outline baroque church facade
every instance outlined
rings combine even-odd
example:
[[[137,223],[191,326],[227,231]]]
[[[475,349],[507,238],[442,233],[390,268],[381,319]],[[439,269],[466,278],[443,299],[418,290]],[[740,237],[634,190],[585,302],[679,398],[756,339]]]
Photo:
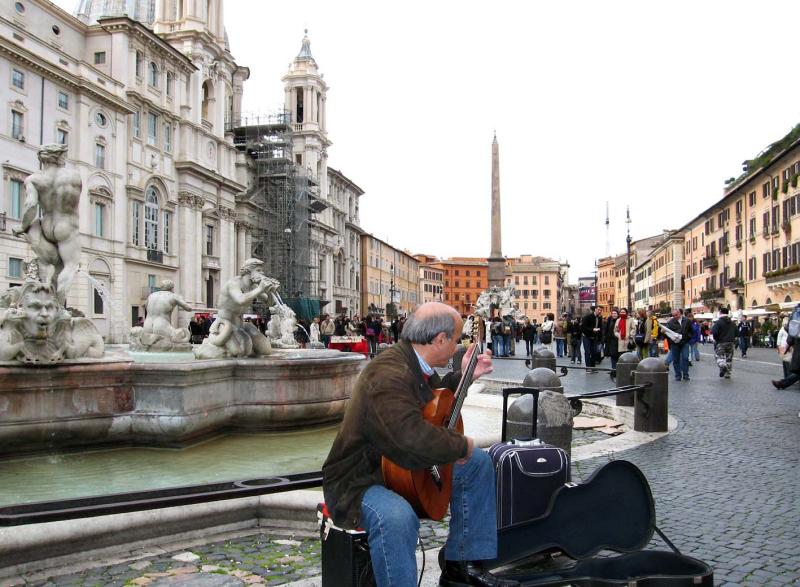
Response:
[[[21,282],[32,253],[26,243],[10,234],[19,226],[24,203],[24,179],[38,170],[37,149],[42,143],[68,144],[67,165],[79,171],[84,182],[79,212],[82,247],[81,271],[69,292],[67,303],[92,319],[108,343],[126,342],[129,329],[144,312],[145,298],[167,278],[197,312],[214,313],[220,286],[234,275],[243,260],[251,256],[249,223],[240,221],[236,196],[248,190],[249,175],[246,157],[226,134],[226,121],[241,110],[243,84],[251,73],[233,60],[225,33],[222,0],[80,0],[74,17],[45,0],[21,0],[0,5],[0,91],[6,108],[0,109],[0,165],[3,175],[0,203],[0,290]],[[327,141],[324,123],[325,84],[310,71],[287,82],[287,102],[301,87],[303,118],[294,136],[304,165],[320,175],[323,196],[327,198]],[[318,296],[332,301],[336,294],[334,258],[347,247],[333,229],[337,222],[333,206],[313,222]],[[348,222],[357,228],[357,202]],[[184,326],[191,317],[182,311],[177,321]],[[303,94],[315,83],[317,94]]]

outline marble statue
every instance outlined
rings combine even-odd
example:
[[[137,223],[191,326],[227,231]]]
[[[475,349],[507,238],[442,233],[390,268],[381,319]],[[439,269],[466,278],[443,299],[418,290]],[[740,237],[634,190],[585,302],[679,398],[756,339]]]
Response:
[[[37,262],[33,261],[30,265],[23,285],[9,289],[0,296],[0,361],[18,361],[23,363],[40,365],[57,363],[65,359],[90,358],[101,358],[104,352],[104,342],[93,323],[88,318],[74,317],[59,303],[53,284],[39,281]]]
[[[197,359],[262,356],[268,355],[271,350],[270,340],[261,333],[255,325],[242,319],[242,315],[248,311],[255,300],[259,298],[269,306],[277,304],[276,292],[280,285],[276,280],[267,277],[260,271],[263,264],[259,259],[251,258],[244,262],[237,276],[230,279],[222,286],[218,303],[219,313],[209,331],[209,335],[200,346],[196,346],[193,351]]]
[[[27,240],[37,257],[40,271],[50,275],[44,280],[52,285],[61,306],[65,304],[67,291],[79,267],[81,251],[79,236],[78,205],[82,189],[82,182],[79,172],[73,169],[66,169],[64,161],[67,145],[50,144],[39,147],[38,156],[43,168],[25,179],[26,196],[23,207],[21,228],[13,230],[13,234]]]
[[[164,280],[159,291],[152,292],[148,297],[145,305],[146,311],[146,317],[142,327],[133,327],[130,332],[130,349],[134,351],[157,352],[173,352],[190,351],[192,347],[189,341],[190,335],[188,328],[172,328],[171,318],[174,308],[179,307],[188,312],[192,312],[192,307],[184,301],[182,297],[174,292],[174,282],[170,280]]]
[[[493,286],[480,294],[475,304],[475,313],[488,321],[492,316],[492,310],[497,308],[499,316],[504,317],[510,317],[514,319],[521,318],[521,313],[513,306],[514,286],[503,287]]]
[[[271,317],[267,327],[267,335],[273,347],[293,349],[300,346],[297,342],[294,334],[297,328],[296,313],[288,306],[279,302],[270,308]]]

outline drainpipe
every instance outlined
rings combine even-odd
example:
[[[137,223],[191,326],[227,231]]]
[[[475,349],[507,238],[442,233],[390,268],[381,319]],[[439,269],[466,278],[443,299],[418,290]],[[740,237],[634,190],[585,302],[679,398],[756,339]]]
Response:
[[[43,143],[43,131],[44,109],[44,98],[45,78],[42,74],[41,92],[40,101],[41,106],[40,117],[40,142],[39,140],[40,147]],[[41,162],[40,165],[41,168]]]

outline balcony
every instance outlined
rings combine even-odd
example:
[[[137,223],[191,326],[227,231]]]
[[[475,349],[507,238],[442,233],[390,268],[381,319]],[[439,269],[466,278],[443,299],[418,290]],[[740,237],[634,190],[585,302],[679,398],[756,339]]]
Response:
[[[147,249],[147,260],[149,261],[163,264],[163,252],[158,250],[151,249]]]
[[[6,229],[6,213],[4,212],[0,214],[0,231],[5,231]]]
[[[741,249],[742,247],[742,240],[736,240],[735,243],[735,245],[737,249]]]
[[[726,287],[732,292],[737,292],[743,289],[744,283],[741,278],[732,278],[727,281]]]
[[[701,301],[706,302],[716,300],[724,299],[724,289],[716,289],[714,290],[706,290],[701,293]]]
[[[785,232],[790,233],[791,231],[791,222],[787,220],[784,220],[781,225],[781,227]]]
[[[708,257],[703,259],[703,269],[713,269],[717,267],[719,263],[716,256],[711,256],[713,257]]]
[[[218,256],[202,255],[202,269],[220,270],[220,261]]]
[[[765,278],[767,286],[773,289],[780,289],[800,286],[800,265],[794,264],[782,269],[765,273]]]

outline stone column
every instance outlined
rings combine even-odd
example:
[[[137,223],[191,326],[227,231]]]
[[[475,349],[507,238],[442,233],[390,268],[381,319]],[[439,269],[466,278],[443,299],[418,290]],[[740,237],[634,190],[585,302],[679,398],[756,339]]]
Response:
[[[505,261],[502,254],[501,247],[501,221],[500,198],[499,161],[499,146],[495,135],[492,144],[492,173],[491,196],[491,252],[488,261],[488,275],[489,287],[493,286],[504,287],[505,271]]]

